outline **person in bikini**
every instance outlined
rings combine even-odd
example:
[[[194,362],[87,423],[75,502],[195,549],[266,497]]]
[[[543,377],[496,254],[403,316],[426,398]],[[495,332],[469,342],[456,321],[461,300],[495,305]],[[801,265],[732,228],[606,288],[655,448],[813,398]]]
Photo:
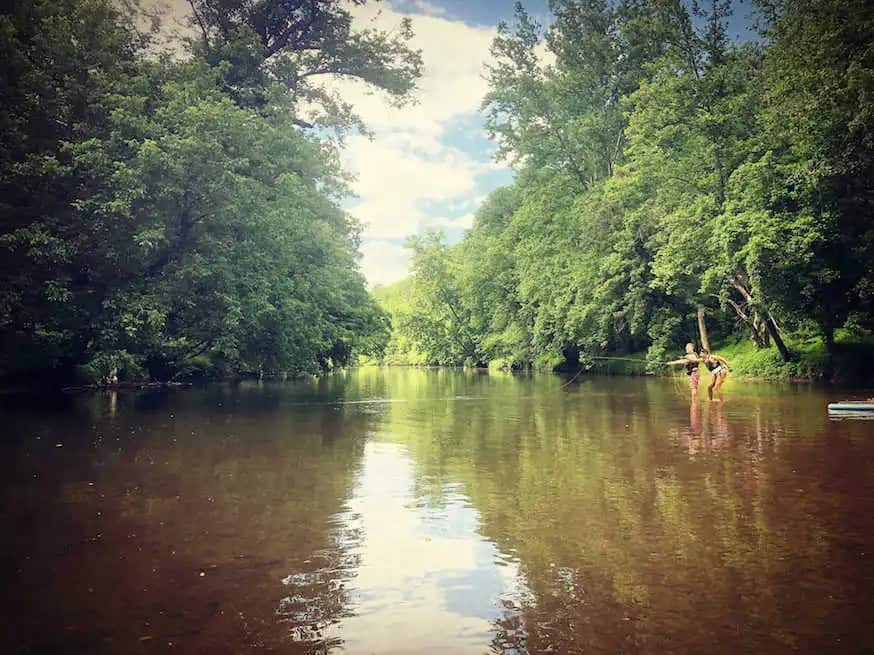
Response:
[[[721,388],[727,377],[729,368],[728,362],[722,357],[711,353],[706,349],[702,349],[700,355],[700,359],[707,368],[711,375],[708,387],[708,397],[712,402],[714,390],[721,395]]]
[[[685,366],[687,375],[689,378],[690,389],[693,396],[697,395],[700,378],[699,366],[701,361],[697,354],[693,343],[686,343],[686,355],[681,359],[667,362],[668,365],[681,365]]]

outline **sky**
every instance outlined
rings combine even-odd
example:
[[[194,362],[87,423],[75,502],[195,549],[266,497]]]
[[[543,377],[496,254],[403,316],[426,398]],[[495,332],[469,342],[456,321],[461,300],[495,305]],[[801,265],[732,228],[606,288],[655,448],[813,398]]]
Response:
[[[480,104],[488,88],[484,77],[491,42],[496,35],[499,21],[512,21],[515,0],[386,0],[350,9],[357,27],[396,28],[406,16],[413,19],[414,38],[411,46],[422,50],[424,73],[418,84],[415,105],[392,109],[384,97],[353,81],[339,80],[332,83],[355,108],[373,134],[371,138],[355,134],[348,136],[342,156],[343,166],[354,175],[353,196],[346,201],[345,208],[363,224],[361,269],[371,286],[396,282],[408,274],[410,254],[403,244],[409,236],[440,229],[450,243],[458,241],[471,226],[476,208],[491,191],[512,181],[512,170],[494,159],[495,145],[486,138]],[[547,0],[527,0],[523,3],[530,14],[548,23]],[[172,14],[183,17],[187,12],[186,0],[145,0],[150,4],[168,5]],[[732,32],[744,32],[747,12],[741,5],[733,19]]]
[[[408,236],[440,229],[450,242],[458,241],[472,224],[473,213],[489,192],[512,181],[512,171],[494,160],[495,146],[485,136],[479,106],[487,90],[483,71],[499,21],[512,19],[513,2],[509,0],[472,1],[468,0],[390,0],[379,5],[367,5],[354,11],[356,20],[390,30],[406,16],[413,18],[414,47],[422,50],[425,71],[418,84],[417,104],[392,110],[379,95],[367,95],[365,88],[344,81],[344,96],[349,97],[373,133],[372,139],[357,135],[349,138],[342,157],[343,165],[357,177],[353,187],[357,197],[349,201],[346,208],[364,224],[361,267],[370,285],[391,283],[407,276],[410,252],[403,245]],[[547,15],[546,0],[526,3],[530,13]]]

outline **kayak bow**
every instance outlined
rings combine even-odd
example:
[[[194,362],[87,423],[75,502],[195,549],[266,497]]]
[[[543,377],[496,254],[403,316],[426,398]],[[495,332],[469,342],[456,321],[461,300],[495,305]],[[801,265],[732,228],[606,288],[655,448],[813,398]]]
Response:
[[[855,401],[857,402],[849,401],[844,401],[841,402],[832,403],[828,404],[828,411],[851,411],[855,412],[860,411],[867,411],[874,412],[874,402]]]

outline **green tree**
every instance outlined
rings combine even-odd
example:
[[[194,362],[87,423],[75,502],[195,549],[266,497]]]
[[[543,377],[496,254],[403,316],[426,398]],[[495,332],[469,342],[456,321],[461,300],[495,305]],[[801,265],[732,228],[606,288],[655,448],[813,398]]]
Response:
[[[387,337],[385,316],[368,296],[358,266],[358,225],[338,206],[345,189],[332,149],[290,126],[296,111],[294,98],[275,86],[266,90],[268,102],[256,108],[239,103],[226,87],[231,62],[210,63],[197,57],[184,62],[146,54],[147,40],[134,27],[134,21],[104,0],[79,0],[69,3],[35,2],[0,13],[0,50],[4,55],[3,88],[4,158],[0,161],[2,276],[2,365],[6,373],[51,372],[64,378],[82,364],[102,379],[145,373],[162,380],[205,366],[233,372],[309,371],[350,362],[355,350],[379,353]]]
[[[383,91],[395,104],[402,105],[409,100],[422,71],[422,55],[408,46],[413,34],[410,19],[404,19],[397,30],[386,32],[372,28],[354,29],[349,6],[365,4],[366,0],[354,0],[350,4],[339,0],[189,0],[193,25],[199,33],[198,50],[211,65],[229,64],[224,70],[225,89],[242,106],[264,106],[269,100],[271,86],[278,85],[287,90],[296,105],[305,102],[318,108],[314,121],[308,123],[296,111],[293,121],[303,127],[319,126],[346,129],[350,127],[366,128],[342,96],[318,81],[325,76],[341,76],[361,81],[373,89]]]
[[[756,215],[757,238],[751,239],[747,254],[756,270],[756,283],[780,304],[781,312],[796,324],[808,320],[818,325],[830,349],[834,349],[834,331],[848,321],[871,329],[874,306],[874,281],[871,264],[874,259],[874,232],[870,221],[874,172],[874,101],[874,56],[870,46],[874,20],[874,7],[865,1],[841,2],[830,0],[793,0],[779,3],[762,3],[771,18],[767,31],[771,44],[767,51],[765,71],[765,101],[760,116],[764,134],[758,160],[751,162],[740,181],[755,191],[738,200],[736,216]]]
[[[408,326],[416,335],[420,350],[434,363],[447,365],[478,364],[483,361],[470,327],[471,317],[462,300],[463,291],[459,283],[459,268],[457,250],[446,245],[438,232],[420,237],[412,237],[407,244],[413,251],[411,267],[412,291],[414,300]]]

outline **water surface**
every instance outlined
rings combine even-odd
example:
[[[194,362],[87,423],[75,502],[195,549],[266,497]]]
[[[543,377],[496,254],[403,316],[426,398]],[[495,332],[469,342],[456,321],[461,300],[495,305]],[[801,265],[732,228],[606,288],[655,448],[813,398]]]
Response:
[[[824,405],[845,395],[810,387],[729,382],[725,403],[690,402],[681,380],[599,378],[565,382],[556,376],[523,377],[443,370],[361,369],[307,382],[217,385],[199,389],[41,397],[6,396],[0,402],[4,426],[0,462],[2,653],[327,653],[874,653],[874,475],[874,422],[829,419]]]

